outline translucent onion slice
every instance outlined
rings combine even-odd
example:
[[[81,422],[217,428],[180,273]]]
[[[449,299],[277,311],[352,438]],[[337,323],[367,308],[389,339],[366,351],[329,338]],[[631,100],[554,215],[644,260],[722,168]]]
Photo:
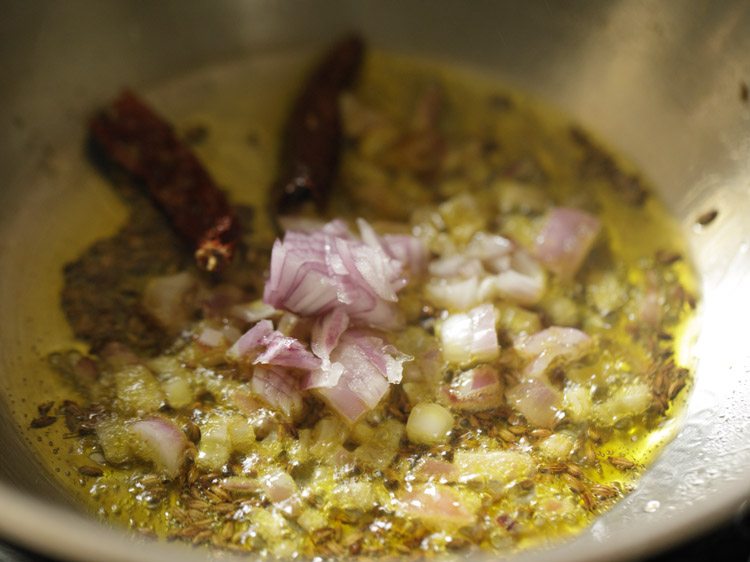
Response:
[[[589,253],[601,228],[601,223],[599,219],[590,214],[578,209],[560,207],[553,209],[548,213],[543,226],[536,240],[536,256],[548,269],[565,279],[573,279]]]
[[[128,428],[129,432],[133,439],[131,446],[136,455],[141,459],[153,463],[156,469],[169,478],[175,478],[179,473],[183,464],[188,443],[186,436],[175,423],[170,420],[159,417],[153,417],[131,423]]]
[[[553,364],[558,364],[562,361],[569,362],[576,360],[586,355],[593,347],[593,341],[591,337],[578,329],[567,327],[553,326],[529,336],[523,336],[514,341],[514,348],[521,357],[530,361],[524,371],[524,376],[528,378],[541,378]]]
[[[499,355],[499,347],[495,325],[497,320],[494,307],[489,304],[483,304],[463,314],[452,314],[443,322],[440,332],[444,359],[449,362],[459,364],[466,364],[477,361],[490,361],[496,359]]]

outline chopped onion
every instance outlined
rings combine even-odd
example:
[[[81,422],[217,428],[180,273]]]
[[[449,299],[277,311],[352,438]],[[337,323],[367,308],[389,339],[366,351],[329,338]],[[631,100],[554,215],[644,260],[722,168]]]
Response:
[[[573,361],[582,357],[592,349],[593,339],[583,332],[574,328],[553,326],[535,334],[518,338],[514,344],[514,348],[523,359],[532,360],[523,372],[526,377],[539,378],[543,376],[551,365],[560,361]]]
[[[475,306],[480,302],[479,293],[479,286],[477,277],[472,277],[465,280],[453,280],[443,279],[431,280],[427,285],[425,289],[425,295],[428,301],[436,307],[458,312],[467,310]]]
[[[271,365],[306,370],[314,370],[320,366],[321,361],[305,348],[303,344],[297,339],[283,335],[281,332],[273,330],[273,326],[270,320],[262,320],[237,340],[233,346],[227,351],[227,356],[234,361],[246,357],[251,358],[253,364]]]
[[[347,328],[349,324],[349,318],[343,308],[337,307],[331,312],[324,316],[318,318],[315,323],[312,330],[311,347],[313,353],[325,363],[330,360],[330,354],[337,345],[341,336]]]
[[[464,255],[481,260],[486,263],[492,263],[499,259],[510,254],[514,249],[514,244],[508,239],[498,235],[486,234],[481,232],[475,234],[466,246],[464,251]]]
[[[226,343],[226,341],[223,332],[209,327],[204,327],[201,331],[196,340],[200,344],[207,347],[218,347]]]
[[[444,390],[445,401],[451,408],[466,411],[480,411],[497,408],[504,404],[503,387],[497,369],[487,365],[483,365],[458,374]]]
[[[242,289],[234,285],[226,284],[222,284],[209,289],[204,290],[200,300],[200,306],[203,312],[204,318],[222,318],[234,306],[243,301],[245,295]]]
[[[529,379],[521,382],[507,391],[506,396],[509,404],[519,412],[533,425],[545,428],[552,428],[557,422],[562,409],[562,397],[561,393],[544,380],[536,379]]]
[[[293,478],[286,472],[280,471],[269,475],[262,479],[263,486],[269,500],[273,503],[279,503],[292,497],[297,491],[297,486]]]
[[[463,364],[475,361],[490,361],[497,358],[499,354],[499,348],[496,329],[495,308],[488,303],[477,307],[464,314],[452,314],[443,322],[440,335],[442,343],[444,359],[449,362]]]
[[[426,445],[433,445],[445,442],[448,438],[454,422],[453,417],[450,412],[438,404],[430,403],[420,403],[411,410],[406,426],[406,432],[408,439],[414,443]]]
[[[425,272],[428,259],[426,246],[418,238],[408,235],[387,234],[380,238],[382,243],[389,256],[397,260],[403,264],[414,277],[419,277]]]
[[[136,455],[143,460],[152,462],[157,469],[169,478],[175,478],[179,473],[183,464],[188,443],[184,433],[170,420],[159,417],[153,417],[131,423],[128,429],[133,438],[132,446]]]
[[[546,285],[546,278],[543,270],[533,257],[521,250],[517,250],[511,257],[507,269],[497,274],[483,279],[479,288],[479,298],[483,300],[501,298],[521,305],[530,306],[538,303],[543,297]]]
[[[467,504],[466,499],[456,491],[448,486],[437,484],[416,485],[401,494],[400,499],[402,511],[406,516],[415,518],[420,520],[429,527],[441,531],[447,528],[458,528],[474,524],[476,517],[475,512]]]
[[[299,388],[299,380],[281,368],[275,367],[259,367],[254,368],[251,384],[251,388],[254,394],[273,409],[279,411],[289,418],[295,418],[302,412],[303,406],[302,395]]]
[[[570,455],[575,445],[575,441],[573,437],[566,433],[557,432],[544,439],[538,445],[540,453],[545,457],[554,461],[562,461],[567,459]]]
[[[141,364],[141,358],[137,355],[127,346],[121,343],[112,341],[106,344],[100,353],[101,357],[112,370],[118,371],[128,366]]]
[[[271,321],[266,319],[261,321],[256,324],[236,341],[231,348],[227,351],[227,355],[230,359],[237,360],[242,357],[250,355],[259,349],[263,344],[264,338],[273,332],[273,325]]]
[[[486,484],[490,483],[508,486],[533,476],[535,470],[533,461],[527,453],[517,451],[497,450],[456,450],[453,463],[459,474],[458,481],[463,483],[468,482],[478,482]]]
[[[191,298],[199,286],[197,281],[189,272],[181,272],[176,274],[151,278],[144,290],[142,301],[145,311],[163,327],[173,332],[177,332],[185,326],[191,320],[192,306]]]
[[[273,307],[265,303],[261,299],[247,303],[235,304],[230,309],[231,316],[248,324],[254,324],[261,320],[271,318],[280,312]]]
[[[574,277],[590,251],[601,228],[601,223],[599,219],[577,208],[553,208],[547,215],[545,222],[536,240],[536,255],[543,264],[551,271],[565,279],[570,279]]]
[[[484,268],[480,260],[468,257],[462,254],[453,254],[431,261],[429,265],[429,273],[434,276],[446,279],[451,278],[473,278],[482,276],[485,272]]]
[[[437,480],[444,483],[455,481],[458,473],[455,466],[450,462],[434,458],[425,458],[418,466],[415,471],[415,476],[422,479],[433,480]]]
[[[311,371],[320,367],[321,361],[305,348],[301,342],[294,338],[289,337],[282,335],[279,331],[275,331],[264,338],[263,343],[265,350],[254,359],[253,364],[273,365]]]
[[[394,330],[402,321],[393,305],[397,300],[396,293],[407,283],[402,274],[405,267],[422,268],[418,265],[425,251],[417,239],[397,238],[381,239],[365,221],[359,221],[362,240],[356,240],[341,221],[334,221],[317,230],[307,233],[288,231],[282,241],[277,240],[272,251],[270,276],[264,290],[264,302],[277,308],[282,308],[303,316],[318,316],[341,306],[351,318],[375,327]]]
[[[354,423],[365,413],[375,408],[388,390],[389,380],[399,383],[402,372],[402,364],[409,358],[400,354],[391,346],[385,345],[380,338],[352,333],[346,333],[331,355],[331,365],[341,370],[332,387],[315,378],[316,373],[311,374],[305,383],[305,388],[314,388],[317,394],[335,411],[350,423]]]

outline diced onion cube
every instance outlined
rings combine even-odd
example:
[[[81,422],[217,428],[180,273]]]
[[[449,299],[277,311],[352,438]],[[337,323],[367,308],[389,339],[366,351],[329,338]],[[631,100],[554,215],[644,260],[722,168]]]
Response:
[[[449,435],[454,423],[453,417],[449,411],[440,405],[432,403],[422,403],[414,407],[409,416],[406,426],[406,431],[408,439],[415,443],[427,445],[433,445],[446,441]]]

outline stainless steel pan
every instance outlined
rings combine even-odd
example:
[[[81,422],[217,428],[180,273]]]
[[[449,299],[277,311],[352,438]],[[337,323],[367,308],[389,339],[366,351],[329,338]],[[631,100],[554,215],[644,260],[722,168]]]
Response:
[[[136,542],[80,513],[40,465],[19,430],[17,416],[22,396],[36,393],[39,387],[26,357],[61,325],[54,294],[39,279],[55,273],[73,250],[66,243],[72,208],[90,194],[60,191],[58,179],[75,173],[85,114],[124,85],[141,86],[201,65],[280,48],[318,46],[344,30],[358,28],[378,47],[445,58],[474,66],[563,109],[637,162],[653,180],[667,204],[681,222],[701,278],[703,299],[697,380],[681,431],[643,480],[638,490],[576,539],[550,551],[525,553],[518,560],[575,561],[632,558],[686,537],[728,516],[750,493],[750,362],[746,319],[750,312],[750,106],[741,94],[743,81],[750,81],[750,4],[740,1],[610,1],[540,2],[360,0],[261,0],[194,2],[89,1],[51,2],[4,1],[0,29],[0,377],[0,537],[46,553],[75,560],[203,560],[207,554],[180,546]],[[107,231],[109,213],[86,215],[92,231]],[[696,216],[713,208],[719,216],[708,228],[695,227]],[[43,304],[53,307],[47,318],[32,313]],[[93,200],[106,211],[107,200]]]

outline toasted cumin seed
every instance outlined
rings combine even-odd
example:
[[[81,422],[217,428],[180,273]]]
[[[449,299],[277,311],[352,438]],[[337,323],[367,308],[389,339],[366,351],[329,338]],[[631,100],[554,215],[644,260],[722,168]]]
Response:
[[[201,436],[201,431],[199,427],[192,421],[188,421],[185,425],[184,432],[190,441],[195,444],[199,443]]]
[[[224,514],[231,513],[237,510],[237,508],[234,504],[230,503],[221,503],[214,507],[215,511],[220,514]]]
[[[678,252],[667,250],[657,250],[655,257],[657,262],[663,265],[671,265],[678,261],[682,259],[682,255]]]
[[[526,434],[528,430],[528,428],[524,426],[510,426],[508,429],[510,432],[518,436]]]
[[[579,494],[586,508],[591,511],[596,507],[596,500],[592,494],[588,490],[584,490]]]
[[[596,452],[593,446],[590,442],[586,442],[584,446],[583,457],[582,455],[584,461],[592,464],[596,463]]]
[[[40,416],[47,416],[51,410],[54,405],[54,401],[48,401],[37,406],[37,409]]]
[[[588,427],[586,431],[587,431],[587,434],[588,438],[597,443],[601,443],[603,439],[601,433],[596,429],[592,427]]]
[[[625,471],[634,469],[637,465],[635,463],[627,459],[622,457],[618,457],[610,456],[607,460],[611,465],[619,470]]]
[[[196,545],[205,542],[210,539],[213,533],[210,529],[206,530],[200,532],[193,537],[192,543]]]
[[[145,488],[151,488],[163,485],[162,484],[162,480],[157,476],[152,474],[148,474],[143,476],[140,480],[140,484]]]
[[[192,508],[188,510],[188,515],[190,519],[194,521],[194,522],[204,518],[204,512],[199,510],[193,509]]]
[[[550,430],[541,428],[537,428],[539,429],[535,429],[530,432],[531,437],[535,438],[536,439],[543,439],[548,437],[553,434]]]
[[[539,471],[554,474],[561,474],[567,472],[568,468],[566,464],[560,463],[548,465],[541,468]]]
[[[707,226],[713,222],[717,218],[718,214],[718,210],[714,209],[705,212],[698,216],[696,220],[696,223],[701,226]]]
[[[79,474],[89,477],[99,477],[103,475],[103,470],[99,467],[88,465],[82,465],[78,469]]]
[[[217,497],[221,499],[222,501],[226,502],[231,501],[231,496],[223,487],[219,486],[215,486],[211,488],[211,492]]]
[[[513,433],[506,429],[503,428],[498,431],[498,434],[502,440],[511,443],[516,441],[517,437]]]
[[[580,480],[566,473],[565,478],[566,483],[569,487],[574,493],[579,494],[586,490],[585,484]]]
[[[579,467],[575,465],[570,464],[568,465],[567,466],[567,470],[568,474],[569,474],[575,478],[579,479],[583,477],[583,472]]]
[[[591,487],[591,491],[594,495],[600,499],[609,499],[617,496],[619,492],[617,489],[612,486],[600,484],[596,484]]]
[[[670,400],[675,399],[679,393],[686,385],[686,381],[682,379],[678,379],[680,380],[673,381],[668,390],[667,394]]]
[[[34,429],[44,428],[49,426],[53,424],[57,420],[56,416],[42,415],[33,419],[30,423],[30,427]]]
[[[187,505],[189,509],[194,510],[200,510],[207,509],[210,504],[202,500],[194,499],[188,501]]]
[[[221,530],[220,535],[224,541],[230,541],[235,531],[235,527],[233,521],[227,521],[223,526]]]

